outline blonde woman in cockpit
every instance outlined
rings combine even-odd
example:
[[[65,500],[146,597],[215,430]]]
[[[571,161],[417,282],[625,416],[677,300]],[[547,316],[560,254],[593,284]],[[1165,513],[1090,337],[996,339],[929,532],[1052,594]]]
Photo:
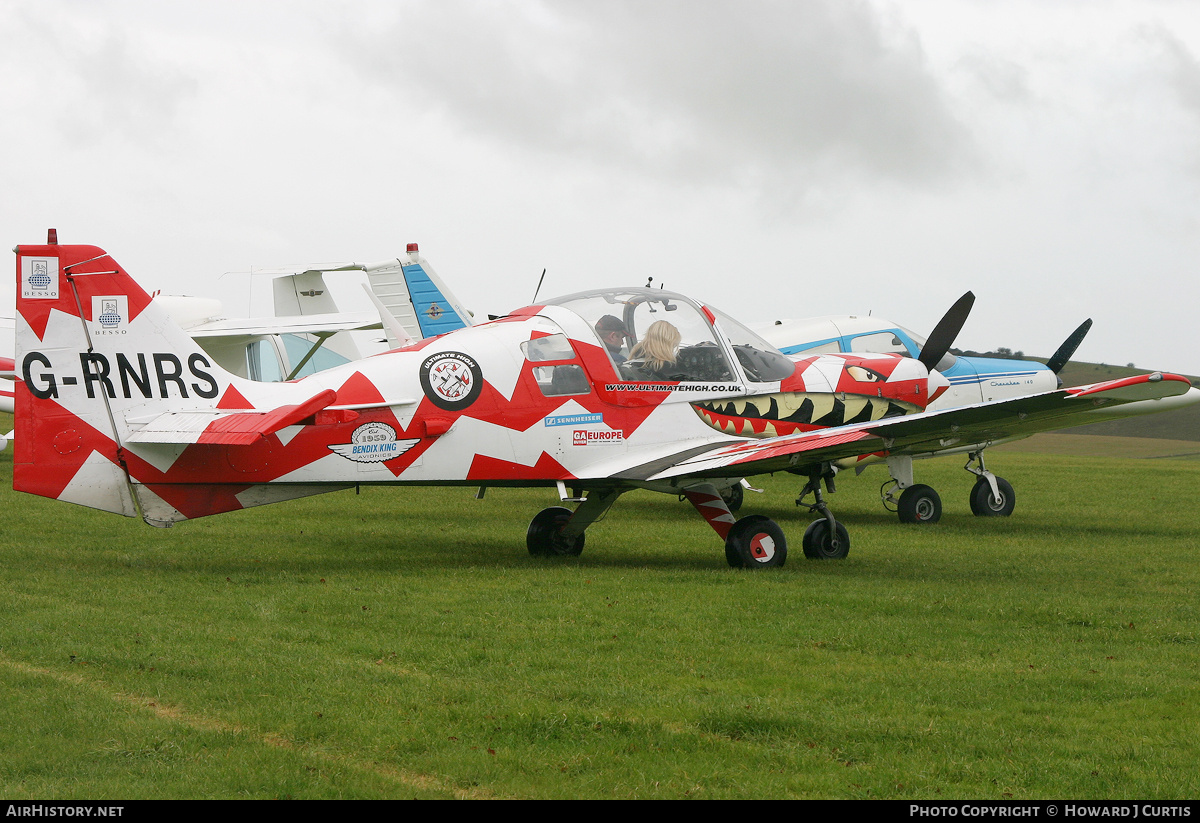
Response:
[[[636,365],[653,379],[676,379],[669,376],[668,371],[674,368],[681,339],[681,335],[677,328],[668,321],[660,320],[649,325],[643,338],[633,348],[630,353],[630,364],[634,365],[633,361],[640,361]]]

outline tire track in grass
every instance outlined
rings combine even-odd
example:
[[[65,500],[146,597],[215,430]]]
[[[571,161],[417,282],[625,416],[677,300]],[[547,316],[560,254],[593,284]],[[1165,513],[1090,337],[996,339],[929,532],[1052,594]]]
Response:
[[[275,732],[253,732],[243,727],[185,710],[176,705],[167,706],[153,699],[136,694],[110,691],[103,683],[76,673],[56,671],[0,656],[0,665],[20,674],[45,677],[69,686],[83,688],[102,694],[117,703],[150,711],[158,719],[180,723],[201,732],[247,734],[264,745],[296,752],[331,765],[347,766],[391,780],[413,789],[448,792],[459,799],[500,799],[495,794],[477,788],[469,790],[451,786],[437,777],[360,760],[344,754],[334,755],[311,750]]]

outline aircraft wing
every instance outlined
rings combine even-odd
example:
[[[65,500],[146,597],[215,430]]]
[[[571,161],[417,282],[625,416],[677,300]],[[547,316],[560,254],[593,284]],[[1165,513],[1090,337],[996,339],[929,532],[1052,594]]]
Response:
[[[332,333],[341,331],[374,330],[383,329],[379,315],[369,312],[347,312],[298,316],[278,316],[270,318],[237,318],[211,321],[187,328],[187,333],[194,337],[232,337],[246,335],[263,335],[293,333]]]
[[[1174,398],[1188,403],[1200,401],[1200,390],[1194,389],[1184,376],[1156,373],[980,404],[729,445],[689,456],[667,467],[648,465],[646,476],[636,478],[649,481],[686,477],[726,477],[792,470],[804,475],[806,469],[824,462],[878,452],[894,455],[923,454],[953,448],[957,445],[995,442],[1090,422],[1096,410]],[[622,475],[625,479],[635,479],[638,469]]]

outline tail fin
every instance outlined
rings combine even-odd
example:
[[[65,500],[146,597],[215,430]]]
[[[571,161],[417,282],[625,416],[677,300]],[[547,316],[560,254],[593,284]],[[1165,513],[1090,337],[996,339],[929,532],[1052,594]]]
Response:
[[[48,245],[17,247],[16,410],[14,489],[144,519],[156,525],[250,505],[237,497],[254,486],[254,476],[230,471],[226,454],[187,455],[188,444],[242,444],[296,417],[278,402],[295,400],[307,415],[332,401],[332,390],[319,398],[302,396],[312,390],[296,384],[269,386],[246,381],[224,372],[106,252],[94,246],[58,245],[53,234]],[[197,470],[204,457],[223,464]],[[269,413],[256,410],[254,400],[273,407]],[[171,431],[165,433],[162,420],[176,421]]]
[[[408,244],[407,262],[400,260],[390,261],[385,265],[367,267],[368,277],[372,291],[414,339],[422,339],[446,333],[472,324],[471,316],[425,259],[419,255],[417,244]],[[389,342],[393,347],[401,344],[389,333]]]

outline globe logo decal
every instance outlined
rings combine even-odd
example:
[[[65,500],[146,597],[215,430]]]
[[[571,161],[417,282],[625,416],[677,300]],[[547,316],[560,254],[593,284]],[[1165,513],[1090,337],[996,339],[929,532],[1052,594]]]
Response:
[[[49,276],[47,262],[43,260],[32,261],[31,273],[28,278],[28,282],[31,287],[38,290],[44,290],[48,288],[51,283],[51,277]]]
[[[110,328],[114,327],[120,324],[121,319],[116,300],[104,300],[102,304],[102,311],[98,317],[98,321],[103,327]]]

